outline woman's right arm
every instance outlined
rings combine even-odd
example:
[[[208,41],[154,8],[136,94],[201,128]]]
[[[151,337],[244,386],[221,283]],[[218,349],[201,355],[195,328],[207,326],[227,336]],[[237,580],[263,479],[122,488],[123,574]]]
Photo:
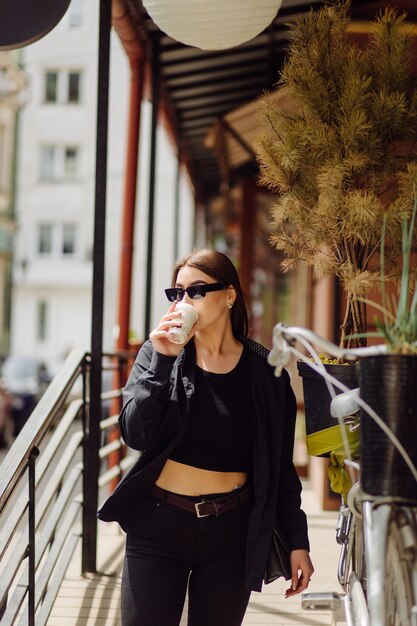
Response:
[[[170,342],[169,331],[172,327],[182,323],[175,312],[176,302],[174,302],[156,327],[150,334],[150,340],[145,342],[138,354],[130,374],[123,395],[123,408],[119,419],[119,423],[123,439],[129,447],[138,450],[143,450],[148,447],[158,429],[169,401],[170,381],[171,374],[175,361],[184,346]],[[197,322],[188,337],[187,342],[193,337]]]
[[[169,399],[170,377],[174,363],[177,357],[159,353],[153,349],[151,342],[147,341],[139,351],[123,392],[123,408],[119,418],[119,423],[123,439],[129,447],[139,450],[145,449],[157,431]]]

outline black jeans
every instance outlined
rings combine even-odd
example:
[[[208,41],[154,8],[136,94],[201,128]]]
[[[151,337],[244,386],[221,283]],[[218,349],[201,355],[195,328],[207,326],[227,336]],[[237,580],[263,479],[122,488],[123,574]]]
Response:
[[[242,622],[250,596],[244,585],[246,540],[248,521],[252,506],[251,500],[217,517],[211,516],[200,518],[190,512],[171,505],[154,496],[149,496],[140,507],[128,528],[122,582],[122,626],[179,626],[188,587],[188,626],[239,626]],[[202,498],[188,498],[197,502]]]

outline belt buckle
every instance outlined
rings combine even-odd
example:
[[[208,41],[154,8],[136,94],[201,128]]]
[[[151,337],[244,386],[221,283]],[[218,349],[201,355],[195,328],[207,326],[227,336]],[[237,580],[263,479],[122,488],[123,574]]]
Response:
[[[195,510],[197,517],[198,518],[202,518],[206,517],[210,515],[210,513],[204,514],[201,513],[199,509],[199,506],[204,504],[207,502],[205,501],[202,501],[194,503]]]

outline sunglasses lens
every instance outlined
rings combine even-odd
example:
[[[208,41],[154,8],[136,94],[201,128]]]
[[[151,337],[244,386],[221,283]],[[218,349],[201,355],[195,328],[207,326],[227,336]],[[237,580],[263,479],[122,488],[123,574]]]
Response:
[[[169,289],[165,289],[165,292],[167,297],[169,301],[174,302],[174,301],[182,299],[184,293],[182,289],[172,288],[167,288]]]
[[[168,300],[172,302],[183,299],[185,293],[187,293],[188,297],[193,300],[200,299],[204,298],[208,292],[216,291],[224,289],[224,285],[218,283],[209,284],[193,285],[185,289],[179,287],[175,288],[171,288],[165,289],[166,297],[167,295]]]
[[[187,293],[191,299],[196,300],[194,299],[199,299],[203,298],[206,294],[205,286],[203,285],[197,285],[190,287],[187,289]]]

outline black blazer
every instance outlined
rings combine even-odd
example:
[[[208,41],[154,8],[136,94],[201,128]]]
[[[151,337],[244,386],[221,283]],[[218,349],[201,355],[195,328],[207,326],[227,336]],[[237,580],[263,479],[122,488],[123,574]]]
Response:
[[[253,340],[244,338],[240,340],[249,347],[254,413],[253,484],[255,501],[248,528],[246,560],[246,585],[248,589],[261,591],[274,525],[278,522],[285,535],[289,550],[309,548],[306,518],[300,507],[301,484],[292,462],[296,408],[295,397],[286,371],[278,378],[274,376],[273,368],[267,363],[268,350]],[[124,530],[128,530],[129,521],[157,479],[170,453],[180,442],[186,430],[193,400],[196,360],[194,344],[191,340],[176,358],[154,352],[151,342],[147,341],[139,351],[124,391],[124,405],[119,420],[122,436],[128,446],[142,452],[139,459],[122,480],[97,513],[102,521],[117,521]]]

